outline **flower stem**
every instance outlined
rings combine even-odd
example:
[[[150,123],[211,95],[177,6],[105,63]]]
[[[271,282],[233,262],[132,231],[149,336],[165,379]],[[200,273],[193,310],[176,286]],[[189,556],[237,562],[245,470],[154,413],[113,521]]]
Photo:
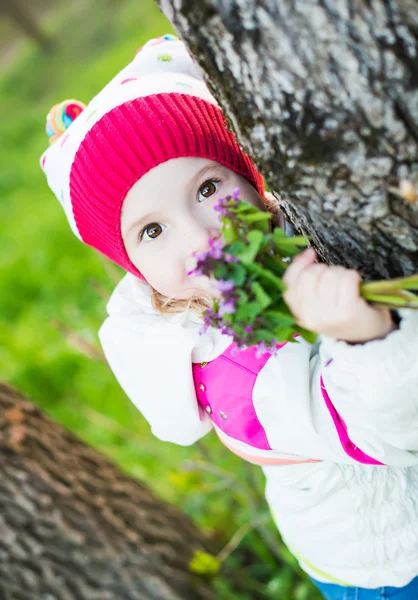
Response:
[[[398,295],[386,293],[384,294],[374,294],[368,293],[362,295],[364,299],[373,304],[377,304],[380,306],[384,306],[388,308],[413,308],[418,309],[418,296],[411,294],[407,296],[405,295]]]
[[[360,286],[360,291],[363,298],[369,302],[381,306],[385,306],[389,308],[414,308],[418,309],[418,296],[409,290],[418,290],[418,273],[411,276],[389,280],[362,283]]]
[[[380,281],[368,282],[361,284],[362,295],[364,295],[363,292],[378,293],[385,293],[386,291],[391,292],[396,289],[403,290],[418,290],[418,274],[407,277]]]

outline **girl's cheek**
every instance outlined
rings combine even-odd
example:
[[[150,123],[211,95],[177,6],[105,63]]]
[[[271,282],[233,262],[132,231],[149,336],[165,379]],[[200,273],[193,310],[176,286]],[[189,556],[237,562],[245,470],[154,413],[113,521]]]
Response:
[[[205,217],[208,224],[212,228],[216,227],[220,229],[221,227],[221,222],[219,218],[219,212],[215,211],[215,207],[218,203],[218,200],[223,196],[220,194],[216,194],[213,200],[207,202],[205,206],[206,210],[206,214]]]
[[[153,270],[153,261],[152,256],[148,253],[144,247],[145,242],[140,242],[140,245],[137,245],[130,258],[133,263],[138,270],[147,278],[146,274]]]

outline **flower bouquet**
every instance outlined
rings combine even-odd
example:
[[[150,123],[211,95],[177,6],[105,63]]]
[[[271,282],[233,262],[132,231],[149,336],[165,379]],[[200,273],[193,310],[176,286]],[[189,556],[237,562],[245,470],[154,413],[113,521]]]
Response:
[[[211,278],[221,296],[213,299],[213,305],[204,314],[203,332],[212,326],[233,337],[239,348],[258,346],[259,352],[269,351],[274,352],[279,342],[294,341],[295,336],[299,335],[312,344],[317,335],[299,326],[282,297],[286,287],[281,279],[290,261],[309,242],[302,236],[289,237],[279,228],[270,228],[271,214],[239,200],[239,187],[230,196],[219,200],[216,207],[222,224],[222,238],[209,240],[209,250],[194,254],[197,261],[196,268],[188,275],[205,275]],[[361,294],[369,303],[390,308],[418,308],[418,296],[411,291],[418,290],[418,275],[385,281],[361,283]]]

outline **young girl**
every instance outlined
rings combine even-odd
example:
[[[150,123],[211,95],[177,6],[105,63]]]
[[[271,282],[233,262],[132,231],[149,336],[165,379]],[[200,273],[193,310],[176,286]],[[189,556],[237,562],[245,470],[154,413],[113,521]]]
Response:
[[[202,312],[214,291],[206,278],[186,275],[194,266],[193,253],[208,248],[208,239],[220,236],[220,224],[213,204],[239,186],[241,198],[261,207],[266,197],[261,176],[227,129],[222,113],[182,43],[170,34],[148,42],[130,63],[85,107],[73,100],[54,107],[47,120],[53,143],[40,160],[48,182],[62,204],[74,233],[127,271],[108,302],[108,316],[99,334],[106,357],[122,388],[147,419],[158,439],[189,446],[214,428],[222,443],[246,460],[263,466],[266,477],[266,498],[285,542],[327,599],[418,599],[418,316],[412,311],[402,310],[396,324],[387,310],[373,308],[359,297],[359,274],[347,269],[316,264],[311,248],[296,258],[286,272],[286,300],[301,325],[321,334],[320,342],[312,346],[303,340],[282,345],[276,356],[266,353],[258,358],[254,348],[235,353],[232,339],[211,328],[201,336]]]

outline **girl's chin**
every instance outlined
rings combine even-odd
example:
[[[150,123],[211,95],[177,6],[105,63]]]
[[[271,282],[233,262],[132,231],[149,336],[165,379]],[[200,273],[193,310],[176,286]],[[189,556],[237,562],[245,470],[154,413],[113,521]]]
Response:
[[[180,296],[176,296],[180,299],[189,299],[196,296],[203,296],[207,297],[214,298],[220,297],[220,292],[214,287],[214,283],[206,276],[201,276],[199,277],[194,277],[192,281],[190,281],[190,286],[184,288]]]

